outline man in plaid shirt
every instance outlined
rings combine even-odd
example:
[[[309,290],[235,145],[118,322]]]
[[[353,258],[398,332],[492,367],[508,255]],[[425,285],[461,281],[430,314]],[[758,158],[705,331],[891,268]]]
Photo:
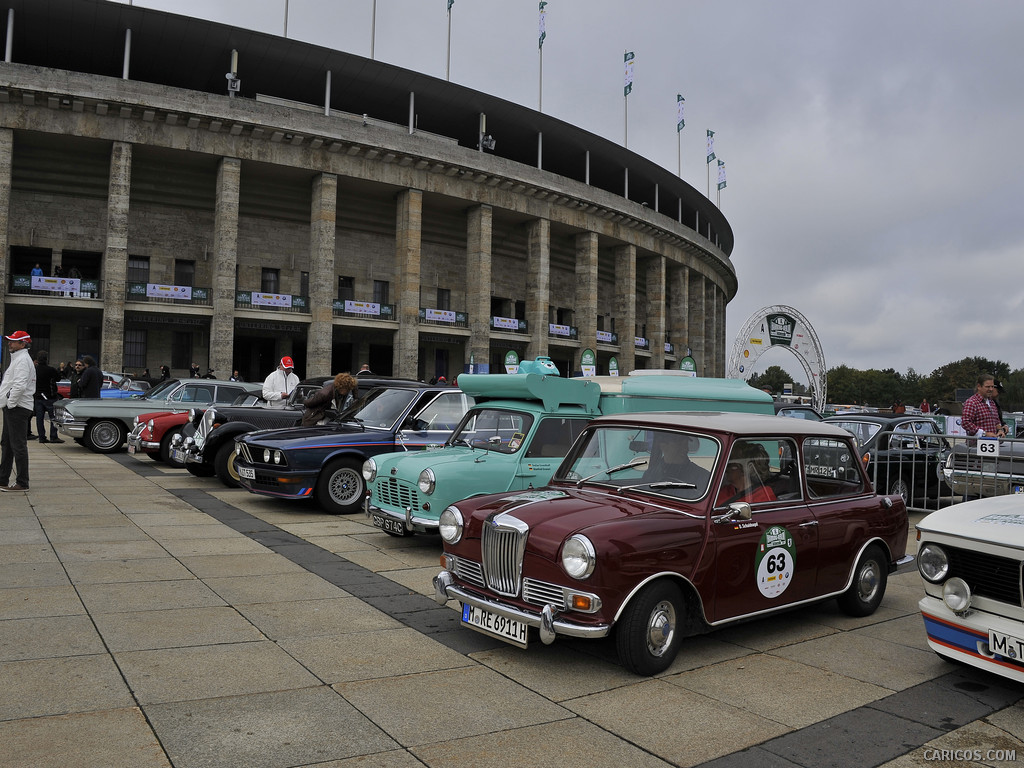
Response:
[[[981,374],[977,381],[975,394],[968,398],[963,405],[961,424],[967,434],[974,437],[1001,437],[1007,434],[1007,428],[1001,423],[994,398],[997,393],[994,376],[987,374]]]

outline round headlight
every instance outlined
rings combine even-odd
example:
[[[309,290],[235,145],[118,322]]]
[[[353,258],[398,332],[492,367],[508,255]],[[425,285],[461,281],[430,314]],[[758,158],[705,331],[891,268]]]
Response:
[[[196,417],[198,412],[196,408],[191,408],[188,412],[188,420],[193,423],[196,421]]]
[[[945,579],[949,571],[949,565],[948,556],[942,548],[935,544],[927,543],[919,549],[917,560],[918,569],[924,579],[932,583],[937,583]]]
[[[594,569],[596,562],[596,554],[593,546],[589,539],[580,534],[575,534],[564,543],[562,550],[562,565],[568,575],[576,579],[585,579],[590,576]]]
[[[364,462],[362,469],[362,476],[367,483],[373,482],[376,479],[377,469],[375,462],[371,457]]]
[[[455,544],[460,540],[463,532],[464,523],[462,514],[455,506],[448,506],[441,514],[439,520],[439,532],[445,542],[449,544]]]
[[[436,485],[434,474],[430,468],[422,470],[418,478],[418,487],[421,492],[426,495],[432,494]]]
[[[271,451],[268,449],[264,449],[263,454],[263,462],[269,464],[271,461]]]
[[[275,464],[281,464],[283,459],[283,453],[279,450],[275,450],[273,453],[273,460]]]
[[[234,450],[236,456],[240,456],[242,453],[241,443],[236,441],[235,445]]]
[[[155,429],[154,428],[155,423],[154,419],[149,419],[151,420],[148,420],[146,425],[151,432]]]
[[[966,582],[962,578],[954,577],[946,581],[943,587],[943,601],[950,610],[958,613],[967,610],[971,604],[971,591]]]
[[[135,416],[133,420],[133,426],[137,426],[139,423],[139,416]]]

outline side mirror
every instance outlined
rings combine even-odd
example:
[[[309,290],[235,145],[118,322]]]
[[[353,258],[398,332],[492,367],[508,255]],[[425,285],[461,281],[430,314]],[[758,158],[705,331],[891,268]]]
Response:
[[[738,520],[750,520],[752,515],[750,504],[746,502],[735,502],[729,505],[728,511],[720,515],[713,517],[712,520],[715,524],[719,524],[731,522]]]

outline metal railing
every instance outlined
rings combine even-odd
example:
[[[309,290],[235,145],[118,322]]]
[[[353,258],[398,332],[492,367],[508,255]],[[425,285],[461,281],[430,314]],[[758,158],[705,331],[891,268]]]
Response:
[[[971,438],[961,434],[917,435],[910,433],[885,431],[878,436],[878,449],[868,456],[866,468],[877,493],[898,493],[906,498],[908,509],[915,511],[930,511],[938,507],[989,496],[1024,493],[1024,439],[1011,438],[991,439]]]
[[[256,291],[235,291],[235,308],[287,313],[310,313],[308,296],[282,294],[274,294]]]
[[[173,286],[142,283],[126,283],[126,301],[130,301],[169,305],[212,306],[210,287]]]
[[[42,298],[65,297],[96,299],[103,299],[103,280],[88,278],[78,278],[78,289],[74,290],[69,286],[66,290],[52,282],[61,278],[46,278],[50,284],[45,288],[32,288],[32,275],[12,275],[8,289],[8,294],[33,296]]]
[[[419,323],[422,325],[430,325],[448,327],[468,328],[469,324],[468,313],[460,311],[442,310],[421,307],[419,310]]]
[[[358,302],[335,299],[332,306],[333,316],[338,317],[355,318],[368,321],[378,320],[393,321],[397,320],[396,305],[366,302]]]

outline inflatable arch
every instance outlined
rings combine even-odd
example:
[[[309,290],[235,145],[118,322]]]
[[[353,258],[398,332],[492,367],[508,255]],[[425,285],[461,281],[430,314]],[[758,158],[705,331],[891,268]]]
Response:
[[[792,307],[779,305],[762,308],[748,318],[734,342],[727,371],[727,377],[749,379],[755,363],[764,352],[773,347],[781,347],[790,351],[800,362],[810,384],[813,405],[819,412],[823,412],[826,401],[827,380],[824,355],[818,337],[805,317]]]

